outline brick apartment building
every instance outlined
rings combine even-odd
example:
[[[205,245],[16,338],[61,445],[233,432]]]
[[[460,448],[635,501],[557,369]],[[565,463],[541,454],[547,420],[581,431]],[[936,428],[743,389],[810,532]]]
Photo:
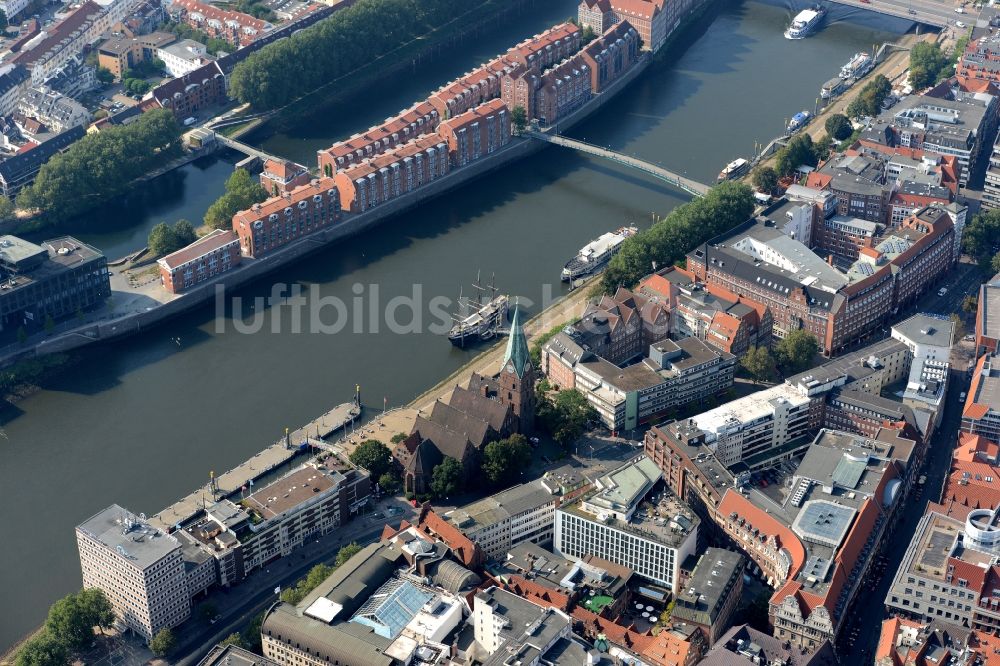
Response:
[[[630,23],[624,21],[607,30],[601,37],[588,44],[581,52],[581,58],[588,67],[591,75],[591,93],[596,94],[601,92],[632,67],[639,60],[640,38],[638,32]]]
[[[242,12],[225,10],[198,0],[174,0],[170,10],[177,14],[184,23],[195,29],[202,31],[211,37],[221,39],[238,48],[246,45],[255,40],[274,27],[269,23]]]
[[[182,76],[168,81],[153,90],[151,103],[172,111],[179,122],[209,107],[223,103],[228,99],[225,74],[216,60]]]
[[[740,357],[751,347],[770,347],[773,328],[772,314],[765,304],[739,295],[720,286],[699,282],[691,272],[672,266],[644,278],[637,287],[638,294],[652,298],[669,312],[669,333],[674,338],[695,337],[724,352]]]
[[[309,183],[313,178],[304,166],[288,160],[270,158],[265,161],[259,177],[261,186],[272,196],[277,196]]]
[[[996,33],[988,33],[976,39],[969,41],[958,63],[956,72],[957,76],[970,79],[1000,83],[1000,36]]]
[[[687,268],[701,281],[721,286],[733,293],[746,296],[767,306],[773,312],[775,336],[782,337],[792,330],[805,329],[817,336],[823,353],[830,355],[864,336],[927,290],[948,270],[954,261],[955,225],[947,208],[929,207],[921,210],[882,237],[844,270],[830,264],[801,243],[779,231],[771,218],[773,209],[688,253]]]
[[[374,157],[425,134],[434,133],[440,121],[439,113],[430,103],[425,101],[414,106],[397,117],[342,142],[337,143],[329,148],[318,151],[318,165],[323,174],[331,178],[340,170]]]
[[[335,180],[340,196],[342,210],[358,213],[362,212],[426,185],[450,172],[451,165],[446,141],[439,134],[430,134],[411,141],[365,162],[351,166],[336,173]]]
[[[157,50],[176,41],[177,37],[173,34],[162,32],[154,32],[149,34],[133,36],[121,34],[106,40],[98,46],[98,66],[108,69],[116,78],[120,78],[125,70],[130,69],[141,63],[149,61],[156,57]]]
[[[676,27],[680,13],[675,5],[680,3],[666,3],[662,0],[582,0],[578,7],[578,19],[581,25],[590,27],[596,34],[602,34],[615,24],[626,21],[635,28],[642,42],[642,48],[655,52],[661,48],[670,32]]]
[[[469,111],[442,122],[436,133],[447,142],[452,167],[459,168],[501,148],[509,142],[511,134],[510,114],[506,105],[499,99],[494,99]]]
[[[161,284],[171,293],[179,293],[197,284],[230,270],[241,262],[240,238],[231,230],[216,229],[193,243],[158,260]]]
[[[340,219],[341,203],[336,183],[331,178],[321,178],[282,194],[268,199],[234,215],[232,223],[234,232],[238,235],[242,255],[258,258],[301,237],[333,224]]]

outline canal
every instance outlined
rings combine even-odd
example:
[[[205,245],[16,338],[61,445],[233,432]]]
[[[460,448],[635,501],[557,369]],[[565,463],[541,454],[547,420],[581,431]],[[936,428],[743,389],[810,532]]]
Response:
[[[236,332],[232,319],[207,307],[171,321],[148,333],[82,353],[74,368],[2,413],[4,437],[0,439],[0,522],[6,530],[0,555],[0,649],[40,624],[50,603],[80,585],[73,526],[113,502],[150,514],[209,479],[209,472],[229,469],[277,437],[349,397],[358,382],[370,411],[405,403],[467,361],[475,351],[456,349],[428,329],[431,297],[467,294],[479,270],[536,312],[545,294],[563,293],[557,277],[562,263],[587,241],[626,222],[648,226],[653,212],[664,214],[687,199],[642,177],[556,147],[392,220],[362,236],[330,248],[241,291],[245,326],[261,315],[262,330],[254,334]],[[813,105],[818,89],[851,55],[893,35],[837,21],[807,41],[789,42],[780,36],[793,10],[752,2],[721,5],[627,91],[570,133],[648,159],[709,183],[724,164],[778,133],[785,118]],[[575,0],[557,0],[525,13],[519,26],[506,25],[413,73],[409,72],[381,86],[379,92],[331,105],[303,120],[295,130],[250,139],[271,151],[311,164],[317,149],[392,114],[447,80],[553,22],[575,13]],[[115,258],[143,245],[148,228],[162,220],[199,219],[232,168],[230,160],[212,158],[188,166],[148,185],[136,196],[80,220],[74,232]],[[300,285],[312,298],[341,299],[352,316],[347,328],[336,334],[297,332],[289,306],[270,308],[252,301],[272,294],[272,283]],[[382,313],[392,297],[410,295],[421,291],[423,332],[400,335],[390,330]],[[411,323],[405,307],[397,310],[397,321]]]

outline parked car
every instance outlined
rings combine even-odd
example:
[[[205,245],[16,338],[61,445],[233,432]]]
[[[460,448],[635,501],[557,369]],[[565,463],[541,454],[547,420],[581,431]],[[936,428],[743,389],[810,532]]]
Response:
[[[955,26],[956,24],[956,27],[963,29],[967,27],[964,23],[960,21],[956,21]]]

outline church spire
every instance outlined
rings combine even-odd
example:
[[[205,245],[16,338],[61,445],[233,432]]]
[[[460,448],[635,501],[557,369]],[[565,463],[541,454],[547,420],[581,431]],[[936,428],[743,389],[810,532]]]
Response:
[[[515,372],[519,378],[523,378],[525,369],[530,365],[530,357],[528,347],[521,323],[519,306],[515,304],[514,312],[504,360],[502,367],[507,367],[508,363],[512,365]]]

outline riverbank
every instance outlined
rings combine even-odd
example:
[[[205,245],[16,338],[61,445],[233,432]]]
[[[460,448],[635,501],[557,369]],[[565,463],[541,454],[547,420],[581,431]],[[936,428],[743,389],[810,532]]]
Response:
[[[423,202],[439,196],[542,150],[547,143],[515,135],[505,147],[468,165],[450,172],[434,182],[362,213],[344,215],[339,223],[289,244],[260,259],[245,259],[241,266],[180,295],[171,294],[161,287],[155,279],[137,286],[122,279],[122,272],[112,275],[112,299],[118,299],[111,314],[99,313],[81,325],[40,340],[33,344],[11,345],[0,351],[0,366],[33,355],[68,351],[138,333],[175,316],[218,298],[220,287],[223,292],[236,289],[334,243],[359,234],[394,216],[412,209]],[[573,127],[609,102],[644,72],[651,63],[651,58],[647,53],[629,71],[559,122],[560,131]]]

